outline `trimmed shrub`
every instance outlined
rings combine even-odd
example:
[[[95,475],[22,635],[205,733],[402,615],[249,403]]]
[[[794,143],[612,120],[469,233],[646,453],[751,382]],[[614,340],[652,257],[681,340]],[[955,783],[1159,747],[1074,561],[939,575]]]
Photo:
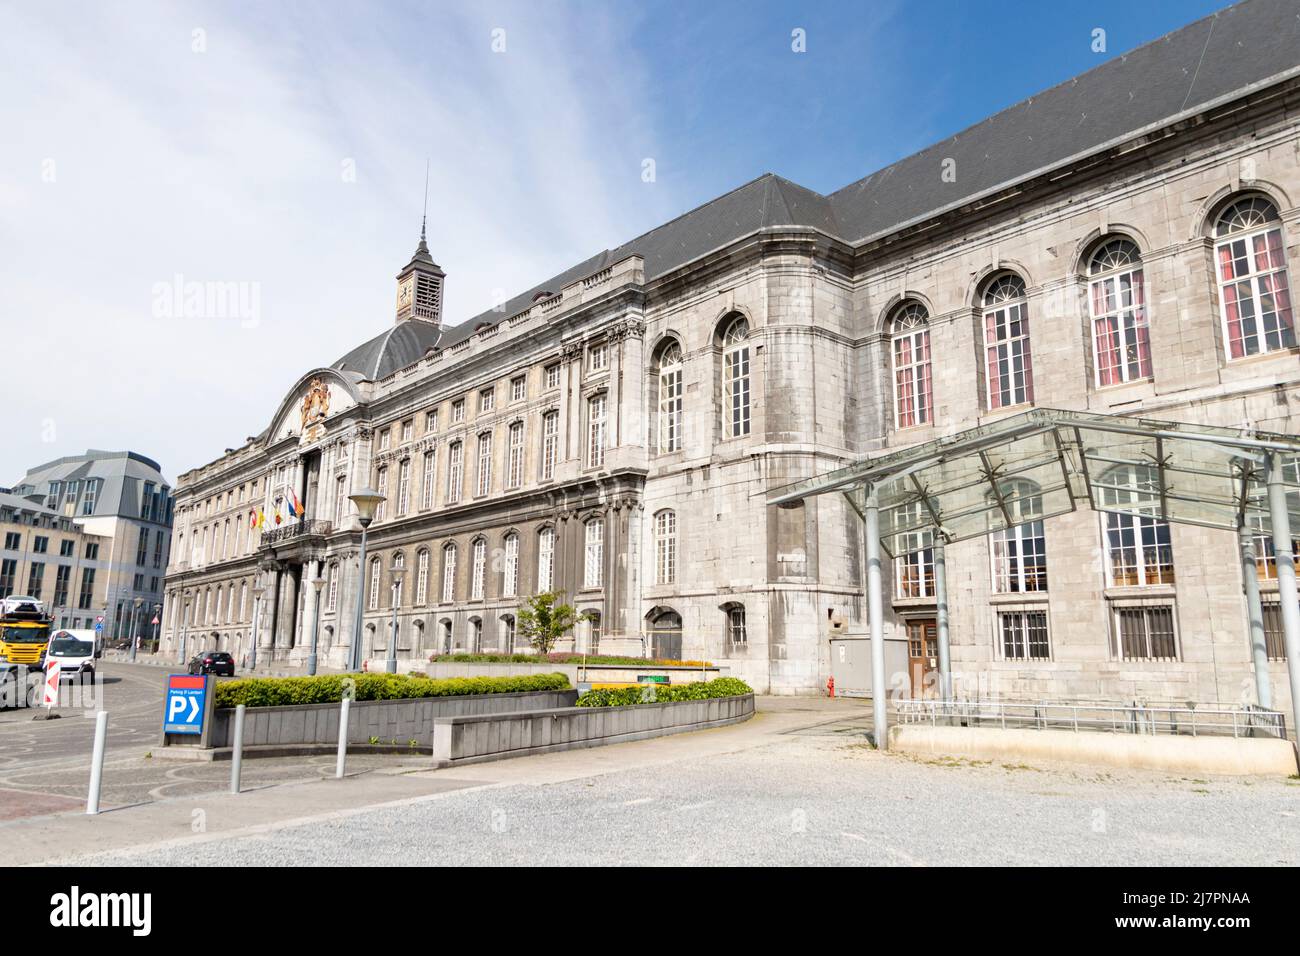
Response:
[[[695,682],[683,685],[662,685],[649,683],[633,687],[594,689],[580,696],[576,706],[589,707],[608,707],[741,696],[754,692],[745,682],[737,678],[723,677],[707,682]]]
[[[345,681],[353,681],[355,700],[387,700],[560,690],[570,688],[567,676],[561,673],[520,676],[432,679],[427,677],[390,674],[345,674],[279,678],[246,678],[217,684],[215,706],[219,708],[234,708],[241,703],[250,708],[307,704],[336,703],[342,700]]]
[[[568,652],[555,652],[544,655],[530,654],[483,654],[461,653],[429,656],[430,663],[496,663],[563,664],[613,665],[642,666],[682,666],[699,668],[713,666],[711,662],[658,659],[608,655],[584,655]]]

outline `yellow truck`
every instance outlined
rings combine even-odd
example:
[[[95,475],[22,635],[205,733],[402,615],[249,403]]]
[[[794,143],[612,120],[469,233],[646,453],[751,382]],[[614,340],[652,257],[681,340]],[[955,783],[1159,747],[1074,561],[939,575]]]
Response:
[[[47,647],[49,643],[52,623],[43,604],[36,599],[19,596],[0,599],[0,708],[34,706],[41,692]]]

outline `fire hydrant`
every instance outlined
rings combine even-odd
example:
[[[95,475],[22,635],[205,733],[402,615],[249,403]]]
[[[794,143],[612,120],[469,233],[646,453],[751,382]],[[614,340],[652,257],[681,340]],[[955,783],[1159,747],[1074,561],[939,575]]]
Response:
[[[835,694],[835,684],[833,676],[828,679],[827,685],[827,689],[829,697],[834,698]]]

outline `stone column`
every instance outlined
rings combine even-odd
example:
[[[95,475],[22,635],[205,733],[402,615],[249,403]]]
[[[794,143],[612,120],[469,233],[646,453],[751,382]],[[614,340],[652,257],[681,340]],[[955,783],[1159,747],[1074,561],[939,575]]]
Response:
[[[302,567],[302,583],[304,598],[304,605],[300,629],[300,644],[303,654],[310,654],[310,649],[313,636],[313,627],[316,621],[316,610],[318,602],[316,590],[310,580],[315,577],[321,563],[314,557],[308,559]]]

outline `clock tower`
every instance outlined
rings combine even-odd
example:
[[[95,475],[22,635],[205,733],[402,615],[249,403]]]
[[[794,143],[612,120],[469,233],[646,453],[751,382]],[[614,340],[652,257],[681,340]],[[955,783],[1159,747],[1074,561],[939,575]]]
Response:
[[[397,275],[397,292],[395,320],[397,324],[410,320],[423,321],[437,325],[441,324],[443,288],[445,273],[432,259],[426,243],[425,225],[422,221],[421,235],[418,246],[410,261]]]

